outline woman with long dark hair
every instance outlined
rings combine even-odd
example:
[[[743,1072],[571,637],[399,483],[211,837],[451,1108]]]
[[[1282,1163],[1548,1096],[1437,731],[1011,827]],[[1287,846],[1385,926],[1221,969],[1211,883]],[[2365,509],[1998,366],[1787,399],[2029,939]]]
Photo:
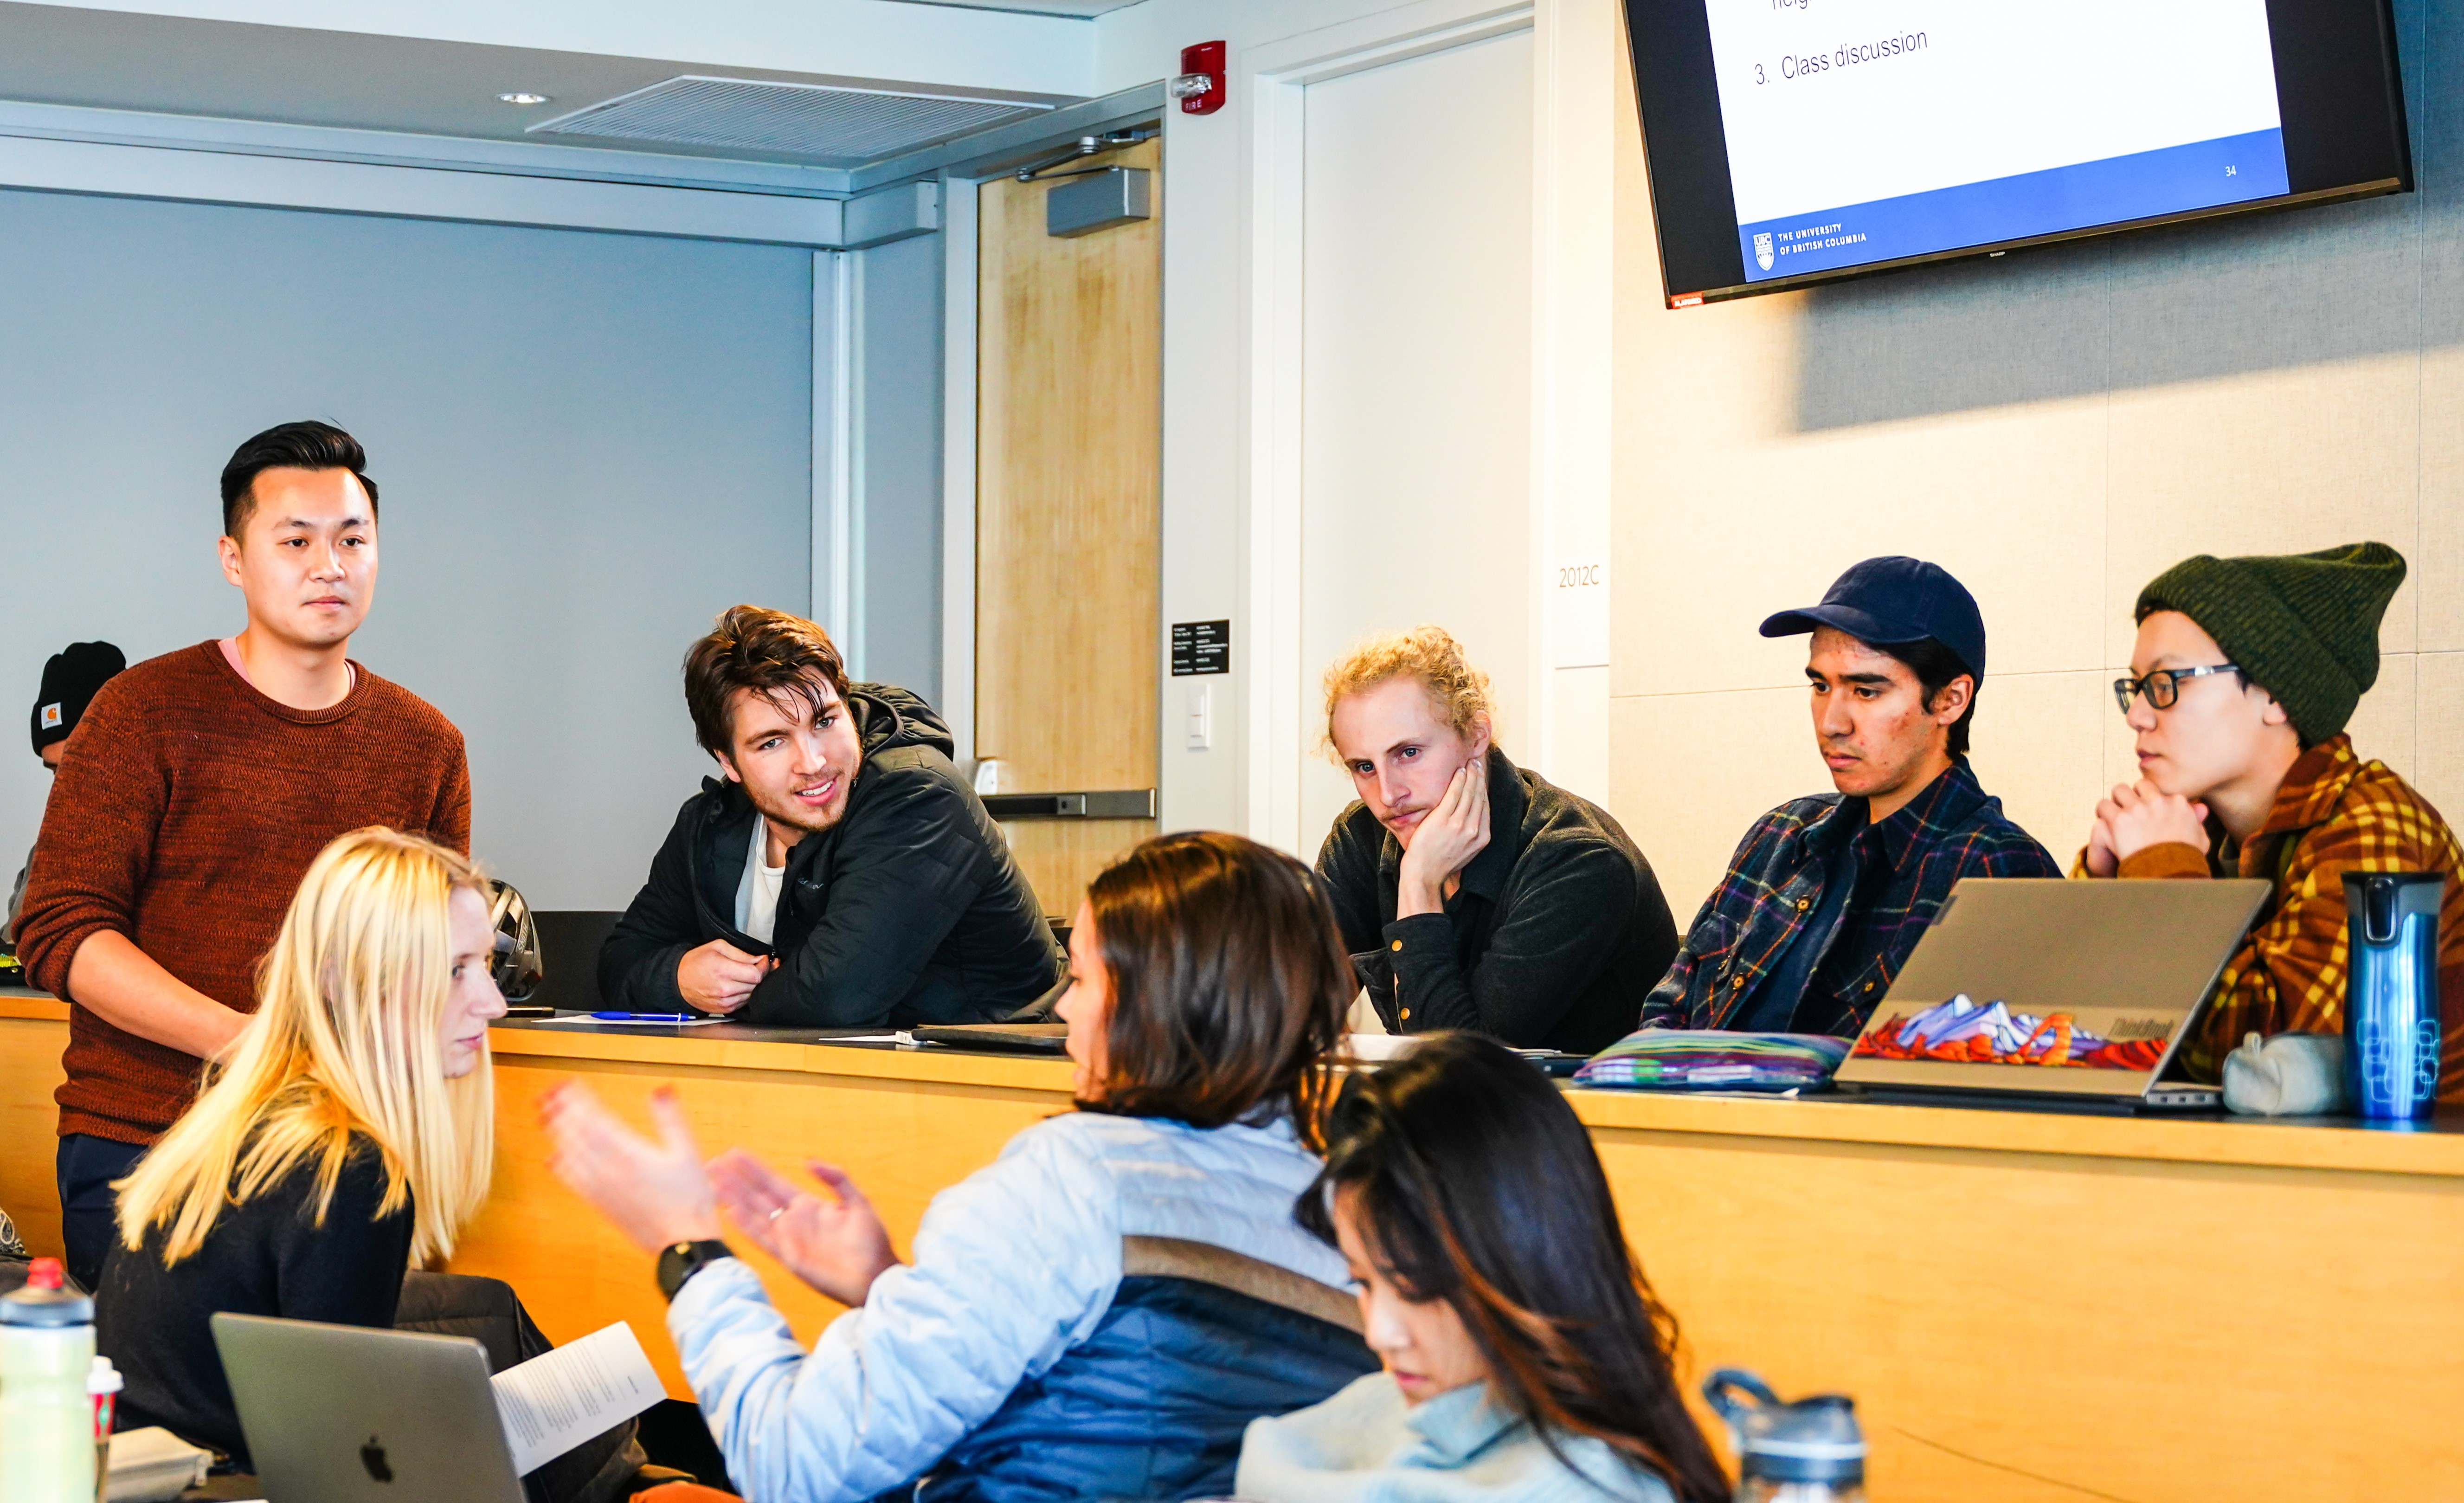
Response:
[[[1366,1337],[1385,1366],[1314,1407],[1252,1423],[1243,1449],[1236,1492],[1258,1503],[1333,1503],[1337,1500],[1634,1500],[1644,1503],[1724,1503],[1728,1484],[1680,1395],[1673,1371],[1674,1322],[1655,1299],[1621,1234],[1606,1180],[1587,1134],[1552,1083],[1528,1063],[1485,1038],[1441,1033],[1375,1073],[1353,1075],[1331,1113],[1326,1168],[1295,1207],[1301,1224],[1342,1252],[1358,1286]]]

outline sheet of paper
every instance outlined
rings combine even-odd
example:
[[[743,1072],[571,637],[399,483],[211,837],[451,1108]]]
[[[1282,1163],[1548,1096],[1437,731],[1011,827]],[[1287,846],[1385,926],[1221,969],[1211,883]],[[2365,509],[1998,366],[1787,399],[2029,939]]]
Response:
[[[1354,1058],[1367,1062],[1381,1062],[1398,1058],[1418,1042],[1417,1036],[1358,1033],[1353,1033],[1348,1036],[1351,1051]]]
[[[627,1323],[621,1321],[495,1375],[492,1381],[517,1474],[525,1475],[594,1436],[648,1409],[666,1395],[639,1341]]]

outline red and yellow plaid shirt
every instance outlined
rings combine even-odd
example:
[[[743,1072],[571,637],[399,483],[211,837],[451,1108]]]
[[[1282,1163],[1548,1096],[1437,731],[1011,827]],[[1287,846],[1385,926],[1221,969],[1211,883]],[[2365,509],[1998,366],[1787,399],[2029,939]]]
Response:
[[[2266,822],[2247,843],[2221,842],[2212,860],[2187,844],[2167,843],[2144,849],[2121,864],[2123,878],[2195,878],[2230,875],[2271,880],[2275,889],[2241,945],[2221,971],[2214,995],[2182,1055],[2194,1079],[2216,1081],[2225,1056],[2250,1032],[2342,1032],[2349,980],[2349,942],[2343,875],[2346,872],[2439,871],[2447,875],[2439,931],[2441,1009],[2444,1031],[2442,1098],[2464,1096],[2464,850],[2443,818],[2423,797],[2382,763],[2358,759],[2345,734],[2306,749],[2287,772]]]

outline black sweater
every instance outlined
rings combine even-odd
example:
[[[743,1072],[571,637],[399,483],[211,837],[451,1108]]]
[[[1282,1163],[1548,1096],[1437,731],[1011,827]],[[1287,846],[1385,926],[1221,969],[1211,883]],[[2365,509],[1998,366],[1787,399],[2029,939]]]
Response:
[[[316,1164],[312,1160],[243,1205],[225,1208],[198,1251],[168,1270],[162,1263],[163,1227],[150,1229],[143,1250],[131,1252],[114,1241],[97,1295],[97,1344],[125,1377],[114,1427],[122,1430],[159,1425],[191,1443],[231,1454],[242,1470],[250,1470],[247,1447],[209,1324],[211,1314],[224,1311],[375,1328],[392,1327],[412,1241],[413,1214],[409,1205],[381,1219],[375,1215],[387,1183],[378,1151],[362,1137],[341,1177],[321,1227],[313,1225]]]
[[[1666,971],[1679,946],[1673,919],[1649,863],[1607,811],[1514,764],[1493,747],[1488,754],[1489,844],[1467,864],[1442,913],[1397,918],[1402,846],[1356,801],[1335,821],[1316,864],[1356,971],[1389,1030],[1402,1034],[1460,1028],[1485,1033],[1513,1046],[1594,1053],[1637,1028],[1641,1003]]]

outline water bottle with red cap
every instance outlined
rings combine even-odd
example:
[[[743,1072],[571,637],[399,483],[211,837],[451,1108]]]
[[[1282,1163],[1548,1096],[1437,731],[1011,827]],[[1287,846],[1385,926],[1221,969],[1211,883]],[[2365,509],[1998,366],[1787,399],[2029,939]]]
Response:
[[[0,1497],[11,1503],[91,1503],[97,1494],[94,1402],[87,1387],[95,1358],[94,1301],[68,1287],[59,1259],[34,1259],[24,1288],[0,1297]]]

